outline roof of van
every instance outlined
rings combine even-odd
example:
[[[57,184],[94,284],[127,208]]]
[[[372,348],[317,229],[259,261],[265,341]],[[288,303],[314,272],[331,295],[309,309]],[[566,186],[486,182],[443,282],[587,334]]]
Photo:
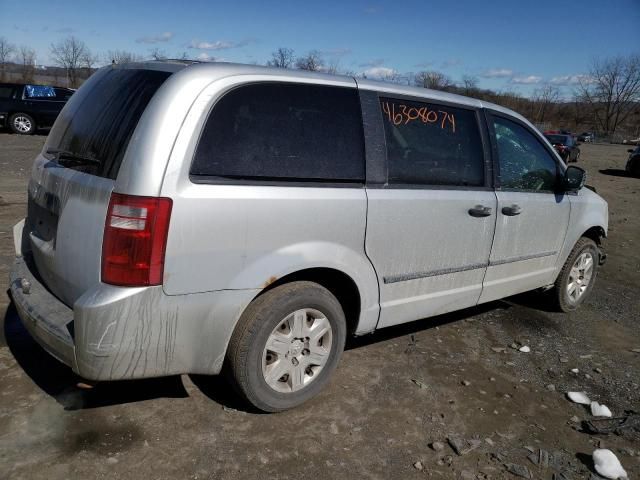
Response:
[[[299,79],[314,80],[321,84],[335,85],[341,83],[357,85],[359,89],[375,91],[395,95],[403,95],[437,101],[448,102],[478,108],[488,108],[514,116],[528,123],[531,123],[519,114],[509,109],[493,103],[461,95],[419,87],[400,85],[398,84],[343,75],[338,75],[294,69],[287,69],[263,66],[223,62],[203,62],[191,60],[174,59],[159,61],[151,61],[121,65],[112,65],[116,68],[140,68],[176,72],[183,70],[189,70],[192,74],[209,75],[213,78],[220,78],[241,75],[260,75],[286,77],[293,79]]]

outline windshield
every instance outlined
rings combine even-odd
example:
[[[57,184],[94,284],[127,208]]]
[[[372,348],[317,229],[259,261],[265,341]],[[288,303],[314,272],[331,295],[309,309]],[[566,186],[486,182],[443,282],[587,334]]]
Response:
[[[48,139],[46,151],[51,152],[47,157],[51,160],[56,160],[56,152],[64,152],[67,157],[96,160],[91,162],[77,162],[66,166],[106,178],[115,179],[131,136],[139,120],[151,99],[158,89],[172,73],[163,71],[109,68],[97,75],[85,89],[72,96],[57,120]]]
[[[551,144],[559,144],[566,145],[567,143],[567,136],[565,135],[546,135],[545,137],[548,139]]]

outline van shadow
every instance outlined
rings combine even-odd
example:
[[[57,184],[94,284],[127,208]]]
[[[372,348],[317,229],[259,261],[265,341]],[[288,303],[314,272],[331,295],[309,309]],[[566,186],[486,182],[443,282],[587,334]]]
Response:
[[[599,170],[599,173],[610,176],[621,177],[633,177],[626,170],[618,169],[612,169],[608,168],[610,169],[603,169]]]
[[[77,375],[67,366],[58,361],[46,352],[31,336],[22,324],[12,302],[7,309],[4,320],[4,334],[7,345],[19,365],[37,386],[53,398],[66,410],[88,409],[161,398],[185,398],[189,396],[180,376],[125,381],[99,382],[90,390],[78,388],[77,383],[86,381]],[[511,305],[502,301],[496,301],[466,309],[382,329],[366,335],[348,338],[345,350],[351,350],[360,348],[456,322],[491,311],[510,309]],[[252,413],[261,413],[244,402],[231,386],[224,375],[212,376],[191,374],[189,378],[202,394],[224,407]]]
[[[345,350],[351,350],[365,347],[396,338],[432,329],[450,323],[456,322],[491,311],[512,308],[508,303],[497,301],[470,308],[394,326],[387,327],[359,337],[348,337],[345,346]],[[218,376],[190,375],[192,382],[205,396],[224,407],[251,413],[264,413],[255,409],[241,400],[223,374]]]
[[[6,343],[18,364],[38,387],[53,398],[66,410],[88,409],[160,398],[186,398],[188,394],[179,376],[115,382],[100,382],[91,389],[81,389],[76,385],[80,382],[88,383],[76,374],[68,367],[47,353],[30,335],[23,325],[12,301],[6,311],[4,321],[4,335]]]

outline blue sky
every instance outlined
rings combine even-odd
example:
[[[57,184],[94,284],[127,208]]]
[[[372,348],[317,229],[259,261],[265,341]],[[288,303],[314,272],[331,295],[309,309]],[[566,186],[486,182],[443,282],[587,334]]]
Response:
[[[528,93],[549,81],[569,92],[579,75],[585,75],[591,58],[640,53],[640,0],[525,1],[521,0],[473,1],[342,1],[326,0],[308,5],[300,1],[241,2],[139,0],[28,2],[28,7],[23,3],[10,0],[0,0],[0,34],[16,45],[25,44],[36,50],[38,63],[49,64],[49,44],[70,35],[81,38],[95,54],[121,48],[147,56],[154,47],[172,56],[206,57],[245,63],[264,63],[277,47],[290,47],[300,56],[312,49],[319,50],[328,62],[338,62],[341,69],[355,72],[382,73],[392,70],[401,73],[428,70],[442,71],[456,81],[466,74],[477,76],[482,87]]]

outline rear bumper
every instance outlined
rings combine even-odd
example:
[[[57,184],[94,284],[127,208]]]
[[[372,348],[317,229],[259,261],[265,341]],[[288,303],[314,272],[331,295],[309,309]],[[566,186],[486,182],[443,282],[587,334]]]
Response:
[[[82,295],[71,308],[59,301],[40,281],[25,259],[21,256],[16,258],[10,276],[10,292],[22,322],[33,337],[46,351],[70,367],[83,378],[99,381],[145,378],[187,373],[216,374],[220,372],[230,337],[241,313],[260,290],[230,290],[171,296],[164,294],[161,286],[144,288],[123,288],[99,283]]]
[[[75,367],[75,346],[71,332],[73,328],[73,311],[50,293],[31,271],[23,257],[17,257],[10,274],[10,292],[18,313],[25,327],[36,341],[50,354],[69,366]]]

